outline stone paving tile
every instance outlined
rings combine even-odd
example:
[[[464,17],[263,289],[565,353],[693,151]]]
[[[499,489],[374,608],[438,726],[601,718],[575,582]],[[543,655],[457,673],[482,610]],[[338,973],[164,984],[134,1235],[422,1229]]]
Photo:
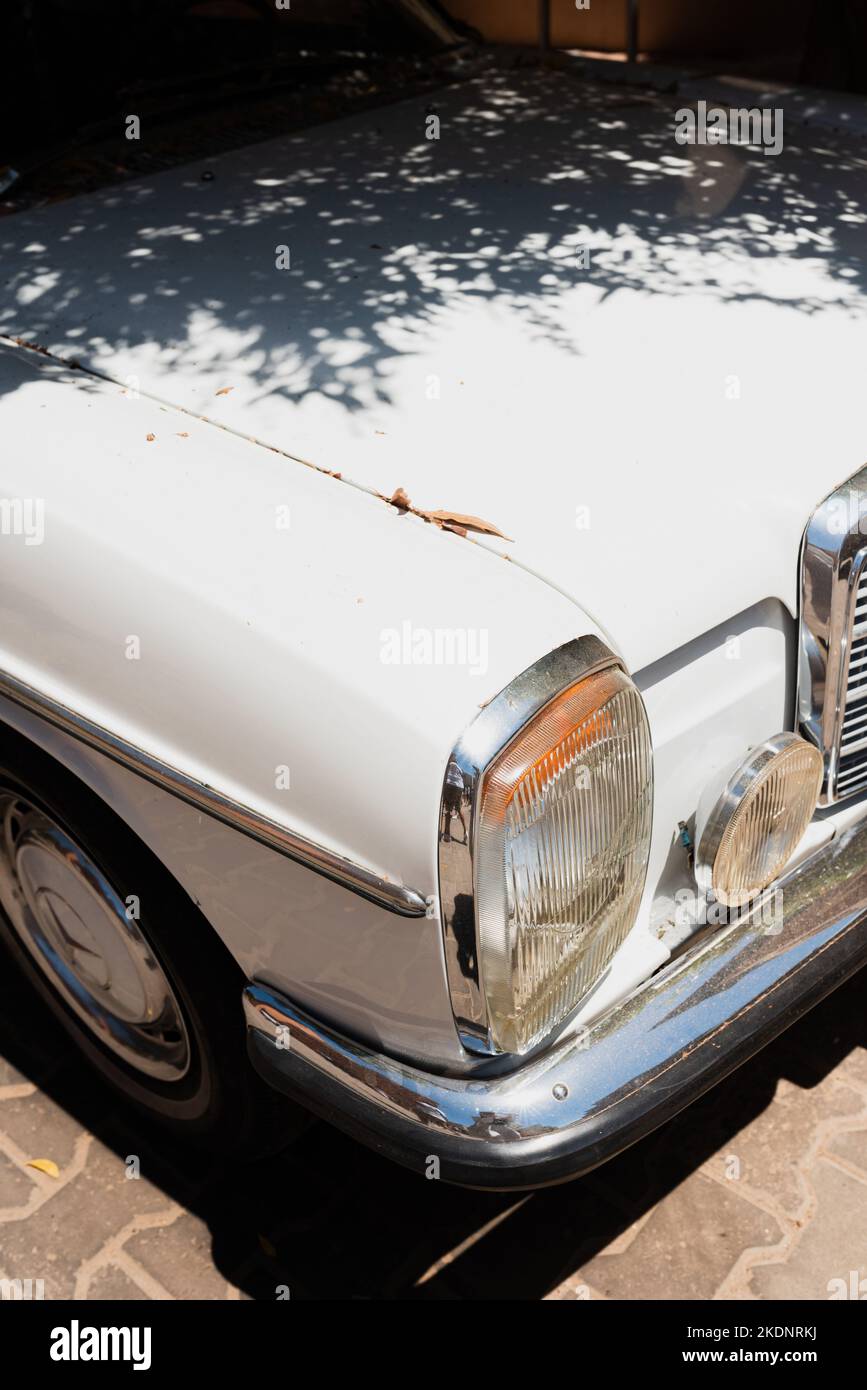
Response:
[[[202,1221],[188,1213],[170,1225],[147,1230],[135,1235],[124,1244],[125,1252],[177,1299],[226,1299],[228,1286],[226,1278],[215,1269],[212,1258],[210,1233]]]
[[[829,1299],[829,1282],[839,1278],[847,1288],[851,1277],[864,1281],[863,1294],[867,1297],[867,1183],[857,1181],[830,1162],[822,1158],[810,1173],[815,1195],[815,1210],[809,1223],[780,1255],[777,1260],[753,1266],[749,1287],[754,1297],[763,1299],[806,1300]]]
[[[108,1265],[91,1279],[85,1298],[89,1301],[150,1301],[148,1295],[140,1288],[120,1269],[115,1266]]]
[[[82,1131],[80,1123],[42,1092],[37,1092],[32,1095],[8,1099],[0,1104],[0,1148],[9,1153],[9,1146],[29,1159],[46,1158],[53,1160],[61,1170],[72,1163]]]
[[[812,1153],[826,1132],[833,1133],[837,1123],[864,1114],[867,1121],[864,1097],[838,1082],[835,1073],[813,1089],[805,1092],[782,1079],[777,1086],[772,1104],[736,1135],[706,1163],[706,1171],[734,1187],[740,1195],[746,1194],[795,1221],[802,1217],[810,1203],[810,1190],[805,1168],[810,1162]]]
[[[14,1011],[23,1007],[3,978],[0,984],[0,1076],[0,1277],[45,1280],[45,1298],[271,1300],[288,1284],[292,1299],[535,1300],[718,1298],[828,1299],[830,1280],[867,1282],[867,976],[845,987],[750,1063],[660,1131],[580,1182],[544,1192],[516,1195],[473,1193],[423,1181],[318,1124],[289,1151],[248,1167],[226,1167],[183,1150],[130,1116],[45,1027],[39,1027],[32,1059]],[[61,1168],[56,1180],[25,1166],[28,1158],[51,1157]],[[140,1153],[142,1177],[129,1181],[124,1161],[128,1153]]]
[[[165,1210],[169,1204],[164,1193],[141,1182],[130,1182],[125,1179],[115,1156],[94,1143],[90,1147],[83,1171],[49,1195],[40,1208],[25,1220],[0,1225],[0,1259],[17,1277],[36,1255],[50,1267],[51,1297],[74,1297],[81,1264],[97,1257],[105,1244],[135,1216],[140,1218],[150,1212]],[[46,1267],[36,1271],[40,1277],[50,1277]]]
[[[39,1230],[30,1230],[32,1219],[0,1227],[0,1274],[7,1278],[42,1280],[44,1284],[44,1296],[46,1300],[70,1298],[73,1292],[76,1257],[74,1250],[50,1249]]]
[[[849,1081],[867,1090],[867,1048],[855,1048],[846,1055],[841,1061],[838,1068],[838,1074],[841,1080]],[[867,992],[867,985],[864,990]]]
[[[700,1173],[687,1179],[656,1207],[625,1250],[615,1254],[604,1252],[583,1265],[582,1271],[588,1283],[609,1299],[710,1299],[743,1248],[772,1244],[779,1240],[782,1232],[776,1220]]]
[[[4,1154],[0,1151],[0,1222],[3,1218],[3,1214],[25,1206],[33,1193],[33,1180]],[[2,1263],[2,1245],[0,1245],[0,1263]]]
[[[867,1122],[863,1128],[838,1133],[826,1141],[823,1146],[825,1152],[839,1157],[854,1168],[858,1169],[867,1177]]]

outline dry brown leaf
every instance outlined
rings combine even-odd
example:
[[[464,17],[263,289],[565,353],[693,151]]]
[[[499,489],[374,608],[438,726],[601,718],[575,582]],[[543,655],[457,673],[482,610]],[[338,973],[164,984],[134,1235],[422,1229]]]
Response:
[[[442,529],[447,530],[464,537],[471,531],[498,537],[508,541],[513,540],[492,524],[478,517],[442,509],[436,510],[426,510],[414,506],[403,487],[398,487],[387,501],[392,505],[404,511],[408,511],[426,521]]]
[[[470,515],[453,512],[446,510],[428,510],[414,509],[418,515],[449,530],[455,530],[460,534],[470,530],[484,534],[496,536],[505,540],[513,540],[496,527],[480,518]]]
[[[228,395],[235,387],[227,387],[219,390],[215,393],[217,397],[222,396]]]
[[[58,1165],[53,1160],[45,1158],[40,1158],[27,1161],[27,1165],[48,1175],[53,1178],[59,1178],[60,1172]]]

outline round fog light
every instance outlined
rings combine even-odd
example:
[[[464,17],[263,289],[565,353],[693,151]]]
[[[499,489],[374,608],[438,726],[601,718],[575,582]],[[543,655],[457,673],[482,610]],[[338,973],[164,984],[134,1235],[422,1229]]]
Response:
[[[786,864],[808,826],[817,804],[823,773],[821,752],[794,733],[780,733],[754,748],[729,779],[722,794],[705,820],[699,810],[696,838],[696,875],[700,889],[712,892],[721,904],[739,908],[774,881]]]

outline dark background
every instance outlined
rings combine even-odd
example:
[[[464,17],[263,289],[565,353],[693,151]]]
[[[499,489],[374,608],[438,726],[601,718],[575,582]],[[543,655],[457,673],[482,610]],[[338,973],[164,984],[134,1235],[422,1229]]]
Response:
[[[7,212],[208,153],[344,114],[360,105],[392,100],[455,78],[455,61],[477,60],[485,37],[511,33],[527,41],[538,33],[539,0],[314,0],[291,0],[291,10],[277,10],[275,0],[4,0],[0,22],[0,207]],[[735,0],[724,5],[696,0],[683,12],[683,0],[641,0],[639,40],[665,42],[666,52],[641,51],[641,61],[675,61],[698,70],[731,71],[858,92],[867,92],[867,0]],[[627,0],[593,0],[588,36],[614,53],[627,32]],[[132,112],[147,121],[147,148],[133,150],[124,137],[124,118]],[[565,0],[551,0],[553,44],[575,18],[574,7]],[[461,20],[460,15],[476,18],[486,33]]]
[[[195,113],[212,112],[212,126],[268,98],[290,95],[308,106],[308,121],[316,116],[316,92],[341,77],[348,96],[381,70],[399,87],[399,59],[415,65],[445,46],[443,38],[390,0],[292,0],[290,11],[278,10],[273,0],[61,0],[4,0],[0,25],[3,59],[0,86],[0,167],[10,166],[22,175],[63,154],[109,138],[122,157],[124,117],[131,112],[147,119],[148,130]],[[462,26],[451,31],[452,43],[471,32]]]

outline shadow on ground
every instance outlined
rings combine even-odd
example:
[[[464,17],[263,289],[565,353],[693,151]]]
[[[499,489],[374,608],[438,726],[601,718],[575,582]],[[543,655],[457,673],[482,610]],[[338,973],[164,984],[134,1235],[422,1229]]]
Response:
[[[227,1166],[192,1154],[141,1123],[70,1053],[66,1037],[15,970],[0,973],[0,1053],[123,1161],[129,1153],[139,1153],[147,1179],[208,1224],[216,1269],[251,1298],[271,1301],[282,1284],[300,1299],[540,1299],[578,1270],[665,1197],[771,1104],[780,1078],[806,1090],[818,1084],[854,1048],[867,1046],[863,975],[856,976],[773,1044],[663,1129],[584,1180],[531,1194],[478,1193],[449,1187],[402,1170],[318,1122],[289,1151],[254,1164]]]

